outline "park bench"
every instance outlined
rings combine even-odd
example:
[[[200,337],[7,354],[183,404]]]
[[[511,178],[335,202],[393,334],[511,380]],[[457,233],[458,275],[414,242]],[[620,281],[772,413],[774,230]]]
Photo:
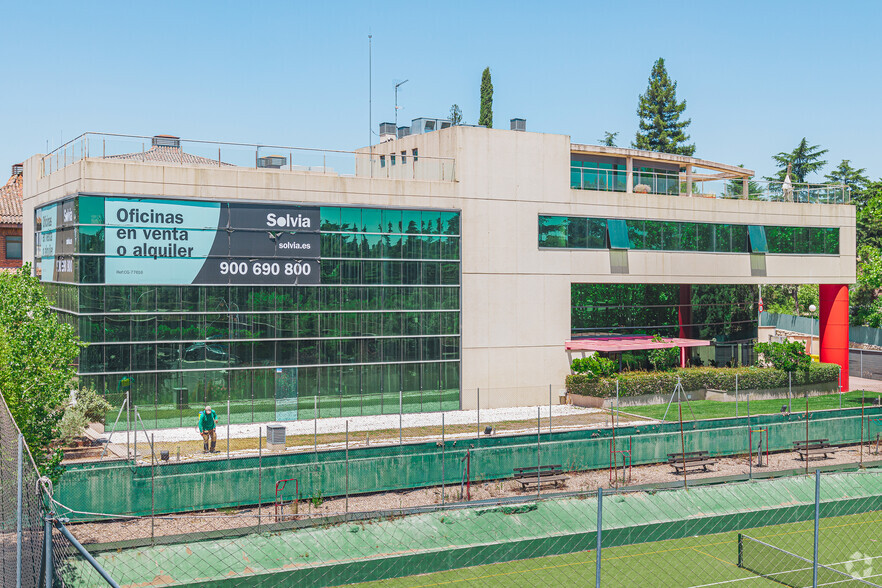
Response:
[[[537,485],[548,483],[553,483],[557,485],[568,479],[562,469],[561,465],[544,465],[542,466],[535,466],[514,468],[514,480],[522,485],[523,491],[530,485]]]
[[[716,459],[710,457],[707,451],[693,451],[695,452],[677,453],[671,453],[667,454],[668,460],[668,464],[674,469],[674,473],[678,474],[691,469],[702,469],[708,472],[708,466],[716,464]]]
[[[815,440],[793,441],[794,449],[800,456],[800,458],[807,461],[813,456],[823,456],[824,460],[828,458],[828,455],[835,452],[836,448],[830,445],[827,439],[813,439]]]

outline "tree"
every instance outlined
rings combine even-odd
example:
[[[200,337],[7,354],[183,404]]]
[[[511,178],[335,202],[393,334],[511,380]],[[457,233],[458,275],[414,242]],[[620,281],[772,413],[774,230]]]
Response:
[[[640,119],[639,128],[632,146],[639,149],[690,156],[695,152],[695,144],[687,144],[690,135],[685,134],[685,130],[691,123],[691,119],[680,120],[681,115],[686,109],[686,100],[678,101],[676,95],[677,83],[669,78],[663,58],[659,58],[653,66],[649,79],[646,93],[639,96],[637,114]]]
[[[598,141],[600,145],[611,147],[616,147],[615,141],[616,137],[620,133],[616,132],[605,131],[603,138],[599,139]]]
[[[648,360],[655,370],[660,371],[666,371],[674,367],[678,364],[680,356],[680,348],[677,346],[667,348],[652,349],[647,352]],[[665,340],[657,334],[650,339],[654,342],[662,342]]]
[[[806,179],[810,174],[818,172],[828,163],[820,158],[829,151],[825,149],[821,149],[819,145],[809,145],[805,136],[792,152],[781,152],[772,156],[779,170],[775,175],[766,179],[772,181],[784,182],[786,176],[788,165],[792,165],[791,174],[791,181],[795,183],[806,183]]]
[[[51,309],[42,286],[37,278],[31,276],[29,263],[16,272],[0,273],[0,354],[0,389],[41,473],[55,479],[62,473],[58,425],[74,384],[74,362],[78,356],[81,345],[71,325],[60,323]]]
[[[788,373],[792,373],[798,371],[808,371],[811,363],[811,357],[806,353],[804,343],[797,341],[792,342],[780,343],[775,342],[765,343],[757,343],[754,348],[757,353],[762,354],[764,363],[770,364],[775,368]]]
[[[453,126],[456,126],[464,123],[461,110],[458,104],[453,104],[450,109],[449,117]]]
[[[838,167],[824,176],[828,181],[835,184],[844,185],[849,188],[852,192],[860,192],[871,181],[865,176],[866,168],[861,168],[857,169],[851,167],[850,160],[842,160]]]
[[[484,126],[491,129],[493,125],[492,102],[493,104],[493,87],[489,67],[486,67],[482,74],[482,79],[480,89],[480,111],[478,125]]]
[[[882,180],[866,184],[864,188],[854,194],[854,200],[857,206],[856,215],[857,243],[858,250],[862,246],[870,246],[876,248],[882,248]]]

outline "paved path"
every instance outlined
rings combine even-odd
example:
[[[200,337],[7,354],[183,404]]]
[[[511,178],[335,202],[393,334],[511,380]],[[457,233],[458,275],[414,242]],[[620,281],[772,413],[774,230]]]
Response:
[[[850,376],[849,379],[849,390],[863,390],[882,393],[882,380],[875,380]]]

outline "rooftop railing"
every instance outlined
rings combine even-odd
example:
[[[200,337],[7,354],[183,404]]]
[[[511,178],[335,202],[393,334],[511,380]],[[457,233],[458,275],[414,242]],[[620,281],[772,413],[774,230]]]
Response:
[[[641,172],[634,170],[633,175],[633,184],[632,193],[643,193],[665,195],[699,197],[721,199],[745,199],[759,201],[834,204],[846,204],[850,202],[850,192],[848,186],[836,184],[820,184],[794,183],[788,186],[781,182],[750,179],[747,184],[747,197],[742,179],[693,180],[690,194],[689,186],[678,173],[668,173]],[[619,192],[627,192],[627,171],[597,168],[571,167],[571,187],[577,189]]]
[[[346,151],[272,145],[179,139],[171,136],[143,136],[88,132],[75,138],[42,157],[42,173],[46,176],[85,159],[116,160],[137,163],[205,167],[279,170],[332,175],[449,182],[455,179],[454,158],[433,157],[419,154],[398,159],[393,166],[390,161],[381,163],[380,154],[367,151]]]

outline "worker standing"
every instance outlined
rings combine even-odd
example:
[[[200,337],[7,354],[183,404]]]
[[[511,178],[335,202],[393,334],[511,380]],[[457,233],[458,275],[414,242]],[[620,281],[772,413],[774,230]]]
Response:
[[[198,429],[203,438],[204,444],[204,453],[215,453],[216,437],[216,427],[218,418],[216,413],[212,410],[210,406],[206,406],[204,410],[200,414],[198,425]],[[209,439],[210,441],[210,449],[209,446]]]

